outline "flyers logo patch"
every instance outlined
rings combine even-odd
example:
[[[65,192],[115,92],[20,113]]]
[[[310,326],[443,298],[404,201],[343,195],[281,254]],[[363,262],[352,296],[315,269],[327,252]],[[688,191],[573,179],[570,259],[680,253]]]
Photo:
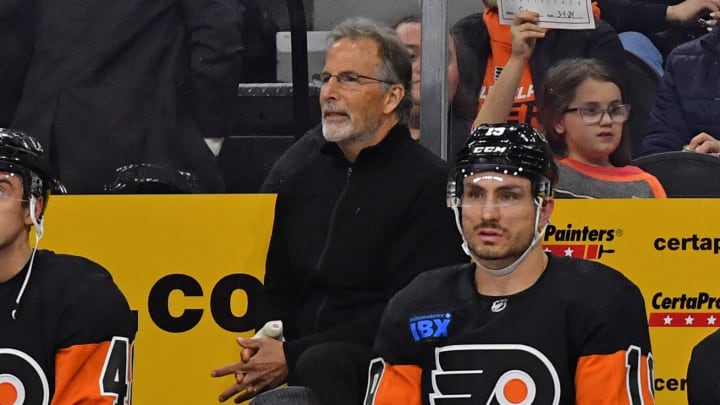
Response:
[[[49,404],[49,386],[47,378],[39,364],[31,357],[26,353],[13,349],[0,349],[0,404],[5,405],[45,405]]]
[[[557,405],[560,400],[560,382],[556,370],[547,357],[537,350],[527,345],[458,345],[435,348],[435,369],[431,373],[433,391],[430,395],[430,403],[434,405],[467,404],[510,405],[550,404]]]

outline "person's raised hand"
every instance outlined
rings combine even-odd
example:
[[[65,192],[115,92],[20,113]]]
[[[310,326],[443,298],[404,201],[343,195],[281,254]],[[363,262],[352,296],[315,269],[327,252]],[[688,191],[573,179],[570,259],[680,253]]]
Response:
[[[547,30],[538,26],[539,18],[539,13],[532,11],[520,11],[515,17],[511,27],[512,45],[512,56],[521,58],[525,60],[529,60],[538,39],[544,38]]]

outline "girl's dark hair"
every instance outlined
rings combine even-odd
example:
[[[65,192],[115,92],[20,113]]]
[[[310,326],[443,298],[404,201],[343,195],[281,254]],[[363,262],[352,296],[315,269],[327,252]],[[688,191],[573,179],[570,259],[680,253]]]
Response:
[[[585,80],[592,79],[617,85],[623,96],[625,92],[621,80],[612,73],[611,69],[597,59],[579,58],[564,59],[550,68],[546,74],[544,82],[538,96],[538,119],[544,129],[544,133],[553,152],[559,156],[567,156],[567,146],[562,135],[555,131],[555,125],[562,117],[565,111],[576,95],[577,89]],[[615,166],[624,166],[630,163],[631,157],[630,139],[626,120],[623,125],[621,141],[617,148],[609,156],[610,163]]]

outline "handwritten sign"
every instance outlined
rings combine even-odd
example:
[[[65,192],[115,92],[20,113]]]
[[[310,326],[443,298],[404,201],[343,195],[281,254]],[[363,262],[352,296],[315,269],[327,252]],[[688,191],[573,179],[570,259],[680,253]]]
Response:
[[[595,29],[595,24],[592,9],[592,5],[590,0],[500,0],[498,3],[498,10],[500,18],[500,23],[506,25],[512,25],[514,19],[517,14],[522,11],[534,11],[540,13],[539,22],[539,27],[558,29]]]

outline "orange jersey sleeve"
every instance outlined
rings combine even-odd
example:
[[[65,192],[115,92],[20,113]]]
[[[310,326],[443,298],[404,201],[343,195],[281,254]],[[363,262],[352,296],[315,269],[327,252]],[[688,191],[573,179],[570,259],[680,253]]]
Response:
[[[422,405],[421,390],[422,369],[416,365],[392,365],[386,362],[381,358],[376,358],[370,363],[367,393],[365,398],[364,405],[394,405],[398,404],[409,405]]]
[[[132,365],[133,343],[124,337],[113,337],[111,341],[91,344],[80,344],[59,350],[56,356],[55,365],[56,370],[55,389],[52,405],[74,404],[83,405],[131,405]]]
[[[653,405],[654,401],[651,378],[652,374],[652,356],[642,355],[640,347],[631,346],[627,349],[612,354],[594,355],[584,356],[579,359],[575,378],[576,390],[576,405]]]

